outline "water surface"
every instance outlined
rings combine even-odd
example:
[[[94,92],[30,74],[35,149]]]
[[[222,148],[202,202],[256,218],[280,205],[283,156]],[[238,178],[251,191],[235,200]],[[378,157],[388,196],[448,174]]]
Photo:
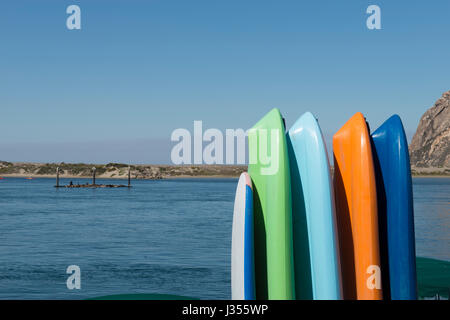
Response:
[[[206,299],[230,299],[230,258],[232,215],[234,196],[237,179],[190,179],[147,181],[133,181],[133,188],[107,189],[54,189],[54,179],[39,178],[31,180],[20,178],[6,178],[0,181],[0,299],[77,299],[116,294],[135,293],[153,293],[182,295]],[[415,178],[413,182],[415,202],[416,249],[419,256],[450,260],[450,241],[449,236],[450,214],[449,210],[450,178]],[[68,290],[66,286],[66,268],[70,265],[78,265],[81,269],[81,290]],[[123,183],[123,181],[98,179],[97,183]],[[73,179],[74,183],[86,183],[89,179]],[[61,179],[61,184],[67,184],[70,179]]]

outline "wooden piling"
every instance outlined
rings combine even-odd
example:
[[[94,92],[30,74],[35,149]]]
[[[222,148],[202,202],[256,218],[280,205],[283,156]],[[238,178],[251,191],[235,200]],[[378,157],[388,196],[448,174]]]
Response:
[[[97,168],[93,167],[93,180],[92,184],[95,185],[96,183],[96,169]]]
[[[59,187],[59,167],[57,167],[56,170],[56,187]]]
[[[128,187],[132,186],[131,185],[131,169],[129,165],[128,170]]]

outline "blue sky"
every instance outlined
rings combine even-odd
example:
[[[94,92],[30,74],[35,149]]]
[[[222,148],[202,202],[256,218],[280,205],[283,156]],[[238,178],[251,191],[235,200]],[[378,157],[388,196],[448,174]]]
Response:
[[[409,137],[414,132],[421,116],[450,86],[450,2],[446,0],[422,1],[332,1],[197,0],[103,1],[31,1],[1,1],[0,8],[0,159],[14,161],[168,163],[171,149],[170,134],[176,128],[193,129],[193,120],[203,120],[203,128],[249,128],[274,106],[280,108],[289,127],[304,111],[311,111],[318,119],[327,140],[356,112],[363,112],[373,129],[395,112],[401,116]],[[379,5],[382,13],[382,30],[371,31],[366,28],[366,8],[371,4]],[[66,7],[72,4],[81,6],[82,30],[66,29]]]

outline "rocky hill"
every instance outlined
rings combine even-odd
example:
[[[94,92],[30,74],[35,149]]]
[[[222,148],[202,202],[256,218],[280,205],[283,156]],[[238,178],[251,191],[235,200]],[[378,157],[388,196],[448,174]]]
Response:
[[[415,134],[409,147],[411,164],[413,170],[420,171],[436,169],[445,172],[450,170],[450,91],[444,93],[440,99],[422,116]]]

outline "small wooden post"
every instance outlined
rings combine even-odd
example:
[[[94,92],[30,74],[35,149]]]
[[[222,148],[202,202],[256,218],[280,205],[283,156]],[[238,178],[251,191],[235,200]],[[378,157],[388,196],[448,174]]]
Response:
[[[96,180],[96,169],[97,168],[93,167],[93,185],[97,184],[96,183],[95,178]]]
[[[131,169],[129,165],[128,170],[128,187],[132,186],[131,185],[131,181],[130,183],[131,179]]]
[[[57,167],[56,170],[56,187],[59,187],[59,167]]]

